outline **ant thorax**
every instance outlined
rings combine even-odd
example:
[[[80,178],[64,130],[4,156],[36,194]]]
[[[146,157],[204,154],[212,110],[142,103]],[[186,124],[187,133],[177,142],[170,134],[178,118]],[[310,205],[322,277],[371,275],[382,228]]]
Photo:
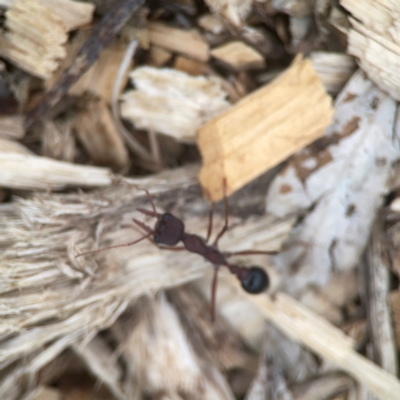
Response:
[[[180,242],[183,238],[185,229],[184,224],[181,220],[169,213],[165,213],[160,217],[155,226],[153,238],[156,243],[161,244],[173,246]]]
[[[182,240],[184,244],[186,249],[191,252],[199,254],[215,265],[222,265],[226,263],[226,260],[223,254],[216,247],[207,245],[204,240],[204,239],[196,235],[192,234],[185,234]]]

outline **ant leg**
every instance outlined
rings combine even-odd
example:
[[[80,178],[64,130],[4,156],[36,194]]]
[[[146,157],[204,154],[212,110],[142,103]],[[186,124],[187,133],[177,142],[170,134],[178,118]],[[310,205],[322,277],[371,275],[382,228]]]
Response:
[[[242,250],[244,251],[232,252],[225,252],[223,253],[225,257],[229,257],[239,255],[275,255],[279,253],[279,251],[267,251],[249,250]]]
[[[209,240],[212,232],[213,219],[214,203],[211,203],[209,215],[209,221],[208,225],[207,236],[205,240],[205,243],[208,243]]]
[[[211,319],[213,323],[215,320],[215,310],[216,298],[217,284],[217,280],[218,276],[219,266],[214,266],[214,273],[211,288]]]
[[[149,191],[147,189],[143,188],[140,189],[143,190],[145,192],[152,207],[154,214],[157,214],[158,215],[156,208],[151,195]]]
[[[208,243],[209,240],[212,232],[213,219],[214,203],[211,199],[211,196],[208,190],[206,189],[204,189],[205,193],[205,197],[209,200],[210,204],[209,219],[208,223],[207,236],[205,240],[205,243]]]
[[[77,258],[86,255],[100,252],[111,249],[128,246],[131,246],[149,237],[152,233],[153,232],[151,232],[146,235],[132,242],[127,243],[123,244],[106,247],[99,249],[82,253],[79,254],[75,257]]]
[[[141,208],[137,208],[136,210],[146,215],[159,218],[161,217],[161,214],[153,211],[148,210]]]
[[[138,226],[149,234],[148,236],[149,236],[155,232],[149,227],[142,222],[138,220],[135,218],[133,218],[133,222],[137,224]]]
[[[120,179],[127,184],[139,190],[140,190],[144,191],[152,207],[153,211],[154,214],[150,216],[158,216],[161,214],[158,214],[152,197],[150,193],[147,189],[141,187],[135,184],[127,182],[125,179],[118,178]]]
[[[182,246],[178,247],[166,246],[157,246],[158,248],[162,250],[166,250],[179,251],[186,250],[186,248]]]
[[[220,239],[227,230],[229,228],[228,227],[229,206],[226,194],[226,178],[224,178],[223,181],[224,204],[225,212],[225,221],[224,225],[222,229],[217,236],[213,244],[215,246],[217,246]]]

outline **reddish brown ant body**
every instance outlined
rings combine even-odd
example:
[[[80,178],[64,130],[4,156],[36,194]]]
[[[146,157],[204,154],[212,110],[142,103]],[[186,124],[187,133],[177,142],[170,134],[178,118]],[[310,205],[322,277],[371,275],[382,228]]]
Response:
[[[211,291],[211,313],[213,321],[215,314],[215,301],[218,269],[222,266],[227,267],[231,273],[235,275],[241,283],[243,289],[247,292],[253,294],[258,294],[266,290],[269,285],[269,278],[265,270],[258,266],[252,266],[248,268],[228,262],[228,258],[235,255],[264,254],[275,254],[275,252],[267,251],[256,251],[250,250],[231,253],[225,252],[221,252],[218,248],[218,241],[228,228],[228,203],[225,195],[224,197],[225,207],[225,223],[212,245],[207,244],[211,235],[212,227],[213,206],[210,211],[208,231],[206,239],[194,234],[186,233],[183,221],[170,213],[166,213],[162,214],[158,213],[149,192],[144,189],[152,207],[152,211],[146,209],[138,208],[137,211],[149,216],[157,218],[154,230],[142,222],[134,218],[133,221],[148,234],[133,242],[104,248],[80,254],[78,256],[90,254],[109,249],[125,246],[133,245],[153,235],[154,242],[162,249],[175,250],[186,250],[200,255],[213,264],[215,269]],[[183,247],[175,247],[179,242],[183,242]]]

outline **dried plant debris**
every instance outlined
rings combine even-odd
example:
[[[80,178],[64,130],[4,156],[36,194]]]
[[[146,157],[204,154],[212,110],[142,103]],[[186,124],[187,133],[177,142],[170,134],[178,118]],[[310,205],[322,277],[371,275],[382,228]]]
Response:
[[[354,2],[350,0],[341,0],[340,3],[344,7],[351,13],[354,18],[350,18],[351,27],[348,34],[348,53],[357,57],[361,66],[371,80],[377,84],[382,90],[390,94],[393,99],[400,101],[400,81],[398,77],[398,72],[400,65],[400,29],[398,25],[398,18],[400,15],[400,4],[397,2],[387,2],[383,0],[371,1],[373,0],[365,0],[358,2]]]
[[[344,393],[345,395],[344,399],[351,398],[346,396],[350,393],[348,393],[355,389],[354,381],[344,374],[340,373],[327,373],[309,381],[298,384],[291,385],[290,389],[296,400],[306,400],[328,398],[340,399],[339,395]]]
[[[173,57],[172,53],[160,47],[154,45],[150,47],[149,54],[149,60],[148,62],[150,66],[158,67],[162,67]]]
[[[400,388],[400,382],[397,378],[362,356],[353,349],[354,342],[340,330],[302,305],[283,293],[278,293],[272,302],[267,296],[252,296],[247,299],[256,305],[265,317],[271,320],[278,329],[290,338],[312,350],[328,362],[333,364],[340,370],[347,372],[379,398],[391,400],[397,399]]]
[[[225,100],[226,94],[222,88],[221,82],[217,78],[201,76],[193,77],[185,73],[171,69],[160,69],[149,67],[141,67],[135,69],[130,76],[136,89],[125,92],[122,97],[121,112],[123,117],[133,122],[137,128],[146,129],[150,131],[163,133],[171,136],[180,141],[194,143],[197,129],[207,121],[229,108],[229,103]]]
[[[274,81],[246,97],[225,113],[202,126],[199,131],[198,145],[203,156],[203,167],[200,174],[200,181],[213,200],[221,199],[223,195],[221,182],[225,179],[228,194],[238,189],[323,134],[332,117],[331,99],[326,93],[309,60],[298,57],[288,69]]]
[[[0,152],[7,153],[14,153],[25,154],[33,155],[33,153],[27,148],[21,144],[19,142],[0,138]]]
[[[398,400],[400,391],[396,353],[400,346],[400,255],[398,172],[400,122],[398,109],[399,7],[394,1],[304,0],[177,0],[149,2],[142,0],[0,0],[0,125],[0,400],[128,400],[283,399],[292,400],[369,398]],[[241,189],[229,198],[229,229],[218,243],[220,251],[262,250],[281,254],[274,255],[236,254],[234,263],[245,266],[260,265],[269,275],[268,293],[251,297],[226,268],[219,269],[215,323],[209,319],[214,267],[198,255],[185,251],[162,251],[132,219],[136,218],[152,228],[157,219],[138,210],[152,207],[144,188],[149,190],[159,213],[170,212],[185,221],[185,231],[207,237],[210,203]],[[211,243],[225,222],[222,202],[215,205]],[[142,238],[141,243],[95,252],[104,247],[129,243]],[[177,168],[144,178],[168,164]],[[121,178],[116,172],[137,178]]]
[[[245,400],[265,400],[276,397],[276,394],[279,393],[279,397],[286,400],[291,400],[296,398],[292,394],[288,386],[287,380],[284,375],[282,370],[278,366],[274,365],[273,358],[269,353],[266,346],[260,358],[260,365],[256,377],[253,381],[246,395]]]
[[[193,348],[198,355],[212,364],[222,370],[229,370],[235,368],[248,368],[254,361],[254,357],[249,355],[241,339],[236,330],[232,328],[225,318],[218,317],[211,325],[208,311],[204,307],[204,298],[192,283],[187,285],[168,291],[168,298],[178,312]]]
[[[0,6],[3,8],[7,9],[11,7],[15,2],[17,0],[0,0]]]
[[[218,60],[228,65],[236,70],[255,69],[260,69],[264,67],[265,63],[262,55],[250,47],[239,41],[235,41],[221,46],[212,50],[211,55]]]
[[[365,301],[369,303],[368,309],[369,315],[369,328],[372,333],[371,338],[373,342],[374,353],[373,358],[376,363],[382,366],[385,370],[394,375],[397,375],[398,369],[392,320],[389,305],[390,268],[389,259],[385,253],[384,248],[384,242],[382,239],[382,226],[381,222],[378,218],[372,230],[369,248],[367,254],[366,264],[360,273],[363,273],[367,288]]]
[[[273,2],[273,6],[276,11],[280,11],[294,17],[299,18],[305,17],[313,14],[314,10],[314,2],[311,0],[300,1],[298,0],[293,1],[291,0],[276,0]]]
[[[336,100],[334,121],[323,138],[312,146],[296,155],[291,162],[276,178],[270,188],[267,200],[267,211],[275,215],[283,216],[294,212],[303,213],[312,206],[312,209],[294,231],[284,251],[276,257],[276,266],[289,277],[295,271],[295,278],[282,284],[291,293],[299,293],[310,285],[325,286],[332,277],[333,273],[350,271],[356,267],[368,239],[370,229],[378,208],[387,189],[387,181],[392,170],[392,164],[400,155],[393,143],[393,133],[400,129],[396,102],[377,88],[362,72],[357,72]]]
[[[21,139],[25,136],[25,131],[23,125],[23,115],[12,115],[10,116],[0,116],[0,137],[11,139]]]
[[[101,54],[99,58],[92,66],[70,89],[68,93],[74,96],[80,96],[88,92],[99,97],[109,103],[111,103],[113,89],[118,73],[118,71],[124,57],[128,44],[126,40],[120,39],[114,42],[110,47],[105,49]],[[91,30],[80,30],[68,44],[66,47],[67,51],[67,56],[55,73],[52,74],[51,78],[45,81],[46,87],[50,89],[60,78],[63,72],[71,63],[77,55],[81,47],[91,34]],[[125,74],[122,81],[123,86],[127,83],[129,75]],[[132,59],[128,62],[132,65]]]
[[[46,387],[42,387],[38,392],[33,399],[34,400],[62,400],[63,397],[61,392],[58,390],[52,388]]]
[[[18,154],[21,152],[0,151],[0,186],[9,188],[38,190],[61,189],[70,186],[85,186],[89,187],[106,186],[110,185],[112,181],[111,171],[106,168],[94,167],[83,165],[78,165],[62,161],[58,161],[50,158],[27,154]]]
[[[138,390],[149,397],[158,394],[162,394],[168,398],[182,399],[191,398],[225,400],[233,400],[234,398],[230,388],[225,379],[213,364],[201,358],[196,354],[188,341],[184,330],[176,312],[164,295],[160,293],[155,300],[144,299],[138,316],[138,320],[135,327],[124,344],[124,354],[130,366],[132,376],[128,378],[132,386],[130,398],[135,398],[131,395]]]
[[[355,71],[356,69],[356,64],[354,58],[348,55],[340,53],[324,52],[313,52],[310,56],[310,60],[317,74],[320,78],[326,90],[333,95],[337,95],[343,88]]]
[[[7,12],[5,25],[8,30],[0,35],[0,55],[8,59],[24,70],[37,77],[48,78],[57,68],[60,62],[66,55],[65,44],[68,38],[68,32],[90,22],[94,11],[94,5],[90,3],[84,3],[68,0],[17,0]]]
[[[80,79],[83,74],[92,66],[99,56],[102,50],[112,44],[126,23],[132,15],[142,4],[144,0],[130,0],[122,1],[122,0],[111,7],[109,12],[96,26],[92,33],[81,48],[70,67],[64,71],[59,81],[44,95],[36,106],[28,115],[25,123],[25,127],[31,127],[39,121],[46,114],[57,105],[59,101],[63,98],[73,84]]]
[[[73,162],[75,155],[76,148],[75,145],[75,139],[72,133],[71,123],[68,121],[60,121],[54,122],[50,120],[44,122],[42,141],[42,152],[44,156],[58,160],[70,162]]]
[[[266,325],[264,320],[265,314],[258,306],[249,301],[245,301],[240,292],[240,288],[235,287],[234,282],[229,275],[221,271],[217,296],[217,301],[219,313],[239,335],[248,347],[258,354],[263,345],[267,346],[277,365],[286,375],[290,381],[297,382],[307,379],[311,379],[318,372],[318,366],[314,356],[307,350],[298,343],[289,339],[285,336],[271,324]],[[200,279],[194,283],[198,289],[205,297],[209,298],[210,294],[210,279]],[[272,274],[272,279],[276,281],[277,277],[271,271],[271,264],[267,265],[268,272]],[[269,292],[274,293],[273,285]],[[286,311],[290,314],[290,309]]]
[[[75,352],[81,359],[93,374],[95,376],[106,386],[116,399],[121,400],[126,399],[122,385],[122,377],[123,373],[121,365],[118,364],[118,358],[116,355],[108,345],[100,336],[96,336],[88,344],[87,341],[73,345],[73,348]]]
[[[137,216],[134,211],[140,205],[147,207],[149,202],[143,191],[124,184],[120,184],[112,188],[92,194],[48,195],[37,195],[29,200],[20,200],[13,203],[11,207],[0,208],[0,222],[3,228],[0,233],[0,264],[4,267],[2,284],[0,290],[4,307],[0,333],[1,349],[0,368],[10,367],[0,383],[0,397],[12,399],[12,387],[8,384],[17,376],[30,377],[68,346],[89,343],[98,331],[111,326],[121,313],[141,296],[197,279],[213,270],[201,257],[187,252],[171,252],[159,250],[154,244],[146,240],[135,246],[121,248],[83,257],[76,257],[79,253],[108,245],[126,243],[144,235],[140,230],[132,226],[132,217]],[[185,169],[140,182],[142,186],[166,193],[166,204],[174,204],[177,196],[176,189],[194,184],[197,171]],[[258,236],[256,226],[263,222],[274,231],[274,221],[260,218],[247,224],[236,224],[224,242],[227,250],[232,249],[243,233],[244,226],[254,236],[244,233],[248,238],[248,246],[253,240],[262,248],[266,248],[274,235]],[[202,216],[187,218],[187,230],[206,232],[208,220],[204,200],[192,198],[189,204],[191,210],[203,210]],[[200,363],[186,389],[192,391],[202,369],[211,372],[211,387],[226,387],[218,371]],[[149,391],[157,389],[150,370],[146,371]],[[86,363],[92,362],[94,355],[82,347],[81,354]],[[103,366],[90,367],[100,378],[106,373]],[[145,326],[152,325],[156,322],[144,312]],[[162,324],[160,335],[172,322],[169,316]],[[281,242],[268,246],[277,249],[288,234],[288,229],[285,236],[281,233]],[[28,366],[31,355],[36,367],[30,370]],[[148,360],[147,356],[140,361],[142,370]],[[106,383],[116,389],[110,375]],[[133,337],[141,336],[140,329],[132,333]],[[215,224],[221,223],[223,218],[215,216]],[[38,351],[42,352],[41,359],[34,355]],[[25,360],[23,367],[18,363],[21,359]],[[157,200],[158,210],[163,209]],[[135,346],[131,352],[138,354]],[[150,345],[148,352],[152,353]]]
[[[382,267],[386,268],[389,263],[390,269],[394,275],[398,278],[400,274],[399,240],[400,236],[399,221],[399,199],[397,196],[392,202],[384,214],[384,220],[383,237],[373,237],[374,241],[374,246],[370,252],[374,259],[378,259],[377,271],[371,272],[375,275],[376,280],[373,284],[372,288],[378,284],[378,296],[382,290],[387,290],[386,283],[388,278],[392,287],[393,280]],[[392,326],[396,349],[400,350],[400,291],[398,286],[394,288],[390,287],[391,291],[382,302],[375,304],[375,310],[381,313],[377,315],[383,323],[383,327],[375,327],[381,334],[387,331],[386,323],[388,319],[392,320]],[[384,355],[386,359],[390,354],[385,354],[389,344],[392,339],[388,334],[378,336],[380,347],[377,352],[374,352],[374,357],[378,356],[380,360],[382,359],[381,355]],[[390,316],[386,314],[386,307],[390,308]],[[373,293],[375,295],[374,302],[378,300],[377,296]],[[397,362],[395,367],[398,368]],[[382,246],[384,251],[382,254]]]
[[[245,400],[264,400],[268,398],[269,393],[269,379],[271,375],[270,370],[271,365],[267,365],[267,349],[267,345],[265,345],[261,354],[258,369],[256,374],[248,390],[246,395]]]
[[[110,110],[104,100],[88,99],[82,110],[78,113],[74,122],[75,128],[79,138],[89,155],[95,165],[109,166],[115,170],[120,170],[127,166],[129,158],[128,153],[123,140],[116,124]]]
[[[389,297],[392,314],[394,328],[394,332],[397,350],[399,350],[400,348],[400,291],[398,290],[397,290],[390,293],[390,297]]]
[[[213,14],[205,14],[199,18],[197,22],[200,27],[206,31],[207,31],[213,34],[218,35],[226,31],[226,28],[224,24],[218,16],[219,15]]]
[[[296,343],[307,347],[331,365],[332,364],[337,368],[348,373],[367,388],[379,398],[395,400],[400,389],[400,383],[395,376],[390,374],[359,354],[353,349],[354,341],[333,325],[284,293],[278,293],[270,298],[266,296],[250,296],[245,298],[250,304],[244,309],[244,304],[239,306],[239,300],[244,295],[239,291],[233,292],[232,284],[234,281],[231,276],[223,274],[223,290],[229,292],[228,286],[232,287],[230,296],[224,295],[227,304],[222,304],[221,312],[225,315],[249,315],[250,318],[245,326],[241,325],[239,332],[246,338],[246,329],[250,331],[254,329],[251,325],[251,319],[253,314],[258,312],[274,324],[280,331],[276,338],[280,338],[282,332]],[[281,362],[286,358],[281,356],[286,353],[289,357],[295,357],[296,351],[286,344],[282,349],[282,354],[273,358]],[[304,360],[295,362],[285,364],[287,369],[286,373],[293,372],[296,365],[299,370],[307,364]],[[306,370],[302,370],[301,381],[312,377],[312,362]],[[268,342],[271,350],[275,350],[279,339],[275,341],[275,346]],[[232,300],[238,302],[230,307],[228,303]],[[235,327],[236,321],[230,321]],[[231,307],[231,313],[227,310]],[[293,377],[293,382],[297,379]]]
[[[234,27],[238,28],[242,28],[245,20],[251,10],[252,2],[251,0],[247,0],[243,1],[237,0],[233,1],[227,0],[206,0],[206,2],[213,12],[215,12],[229,24]]]
[[[191,30],[189,31],[170,27],[164,24],[154,22],[149,24],[149,28],[150,44],[187,56],[196,60],[204,62],[208,60],[209,56],[209,47],[207,43],[196,30]]]
[[[210,72],[210,68],[205,63],[199,62],[183,56],[177,56],[179,57],[175,57],[174,66],[173,64],[174,69],[187,73],[187,74],[195,76],[204,75]]]

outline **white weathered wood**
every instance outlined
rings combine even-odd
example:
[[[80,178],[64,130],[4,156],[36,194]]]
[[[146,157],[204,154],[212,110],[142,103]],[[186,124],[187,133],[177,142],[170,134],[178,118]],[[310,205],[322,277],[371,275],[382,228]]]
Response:
[[[193,143],[196,138],[196,131],[204,123],[229,108],[229,104],[225,99],[226,95],[219,80],[213,77],[198,76],[194,77],[182,72],[167,68],[161,69],[150,67],[142,67],[134,70],[131,74],[132,81],[137,89],[125,92],[122,97],[121,112],[122,116],[134,123],[137,128],[144,129],[169,135],[180,141]]]
[[[37,77],[48,79],[57,68],[61,59],[66,57],[65,43],[68,39],[68,32],[91,21],[94,10],[94,5],[90,3],[85,3],[68,0],[17,0],[7,12],[5,25],[7,30],[0,33],[0,54],[22,69]]]
[[[121,384],[121,380],[123,373],[121,365],[117,361],[112,350],[103,339],[96,335],[88,344],[86,340],[82,343],[74,344],[72,348],[76,354],[85,364],[94,376],[101,380],[102,384],[107,387],[116,399],[121,400],[127,400]]]
[[[340,4],[352,14],[354,18],[350,18],[351,27],[348,33],[348,53],[358,57],[360,66],[367,74],[370,79],[374,82],[383,90],[388,93],[396,100],[400,101],[400,81],[398,73],[400,66],[400,26],[398,22],[400,17],[400,3],[396,1],[378,0],[341,0]]]
[[[234,396],[225,378],[217,368],[208,361],[196,355],[193,347],[187,339],[184,328],[174,307],[169,303],[164,294],[160,293],[155,299],[148,299],[142,302],[142,306],[139,311],[139,320],[124,344],[125,358],[129,361],[132,391],[136,389],[137,384],[144,393],[158,393],[162,390],[169,399],[180,399],[179,393],[183,392],[190,398],[196,398],[222,400],[234,400]],[[135,398],[131,394],[128,398]],[[198,394],[201,386],[201,395]]]
[[[197,254],[160,250],[151,241],[145,240],[138,244],[76,258],[79,253],[108,245],[125,243],[143,236],[143,231],[132,226],[132,218],[139,218],[152,227],[155,221],[136,212],[138,206],[148,208],[149,202],[143,190],[122,183],[109,188],[105,188],[94,193],[38,194],[32,199],[20,199],[0,207],[0,266],[1,272],[0,293],[8,293],[2,300],[0,311],[0,367],[11,366],[0,380],[0,398],[22,399],[14,382],[25,374],[34,374],[66,348],[78,344],[83,340],[83,345],[89,342],[98,331],[110,327],[127,307],[137,302],[139,298],[198,279],[212,270],[212,266]],[[142,179],[129,180],[129,182],[151,190],[158,211],[163,212],[162,204],[174,204],[180,209],[177,198],[181,199],[182,190],[189,186],[197,192],[186,204],[190,212],[185,213],[185,222],[188,232],[207,233],[208,205],[201,197],[197,180],[198,168],[187,167]],[[221,249],[229,251],[241,249],[237,243],[243,246],[274,250],[279,249],[294,221],[273,221],[269,216],[246,219],[234,218],[232,228],[221,244]],[[216,214],[214,220],[216,227],[223,223],[223,218]],[[40,349],[39,357],[28,357]],[[99,376],[105,372],[101,369]]]
[[[334,270],[338,272],[350,271],[355,268],[369,236],[371,226],[386,190],[387,181],[391,171],[391,164],[400,156],[400,152],[393,143],[393,132],[400,130],[400,122],[396,102],[376,87],[362,72],[357,72],[336,100],[334,120],[319,145],[305,150],[294,157],[291,162],[277,177],[270,186],[267,202],[267,210],[277,216],[291,215],[297,212],[303,212],[313,205],[313,209],[294,231],[285,250],[275,258],[280,272],[292,277],[285,282],[285,287],[292,293],[298,293],[309,285],[325,286],[331,278]],[[296,269],[296,274],[291,274],[292,268]]]
[[[33,155],[33,153],[26,147],[20,143],[12,140],[9,140],[0,138],[0,154],[1,152],[8,153],[15,153],[29,155]]]
[[[335,95],[339,93],[356,70],[356,63],[353,57],[346,54],[329,52],[314,52],[310,54],[310,59],[317,74],[321,79],[324,86],[327,91]]]
[[[397,400],[400,392],[400,382],[395,376],[390,374],[356,352],[352,347],[352,339],[348,337],[340,330],[312,312],[285,294],[279,292],[272,301],[268,296],[248,296],[248,300],[254,303],[267,319],[279,328],[288,337],[304,345],[324,359],[332,363],[338,368],[348,373],[358,381],[364,385],[381,400]]]
[[[112,179],[110,170],[103,168],[79,165],[55,160],[49,158],[32,155],[4,152],[0,152],[0,187],[6,187],[18,189],[42,189],[47,190],[52,188],[57,189],[64,188],[71,185],[88,186],[107,186],[111,184]]]
[[[390,284],[390,263],[384,249],[382,228],[379,219],[373,229],[367,253],[367,259],[363,269],[364,281],[366,284],[366,297],[369,326],[371,334],[371,342],[373,346],[373,360],[377,362],[381,367],[393,375],[397,375],[398,369],[396,350],[391,313],[389,294]]]

